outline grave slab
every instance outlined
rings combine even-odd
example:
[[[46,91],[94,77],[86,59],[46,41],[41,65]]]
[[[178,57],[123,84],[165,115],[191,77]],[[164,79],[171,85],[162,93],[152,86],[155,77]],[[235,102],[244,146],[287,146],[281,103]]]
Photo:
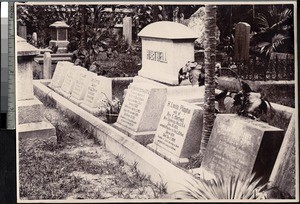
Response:
[[[85,96],[87,88],[87,86],[93,76],[97,76],[97,74],[92,72],[86,71],[85,72],[81,72],[79,73],[79,77],[75,82],[74,86],[71,93],[70,100],[71,101],[78,105],[81,103]]]
[[[62,85],[64,81],[65,77],[70,70],[74,65],[75,64],[65,61],[59,61],[56,66],[53,76],[49,85],[48,86],[53,89],[61,88]]]
[[[128,88],[126,95],[115,126],[123,130],[128,133],[131,137],[135,138],[142,137],[148,137],[147,140],[151,140],[154,136],[166,99],[166,89],[164,88],[158,87],[148,83],[132,83]]]
[[[187,163],[190,156],[198,152],[199,152],[201,137],[202,133],[203,113],[203,109],[200,107],[190,103],[182,101],[169,99],[166,103],[162,114],[159,123],[154,139],[153,143],[148,145],[149,148],[163,157],[170,161],[174,163]]]
[[[82,103],[81,102],[80,107],[93,114],[94,115],[99,113],[99,108],[102,104],[101,101],[105,96],[106,95],[109,100],[112,100],[112,80],[113,79],[102,76],[93,76],[87,86],[87,88],[85,96]]]
[[[284,130],[271,126],[266,123],[257,121],[234,114],[218,114],[215,120],[211,136],[208,143],[207,149],[202,162],[201,167],[203,170],[215,176],[220,176],[222,173],[225,177],[229,177],[232,175],[238,175],[238,174],[246,176],[252,173],[256,173],[256,177],[263,177],[263,181],[267,181],[270,175],[280,148],[283,138]]]
[[[72,90],[75,84],[75,83],[80,76],[81,71],[82,72],[86,72],[87,70],[85,68],[78,66],[73,66],[73,68],[69,70],[69,71],[66,75],[63,83],[61,87],[61,88],[56,89],[56,92],[60,93],[62,95],[67,98],[70,98]]]
[[[18,135],[23,139],[30,138],[43,139],[47,140],[53,138],[54,142],[56,139],[56,131],[54,126],[48,121],[44,119],[43,121],[39,122],[29,123],[19,124],[17,128],[18,128]]]

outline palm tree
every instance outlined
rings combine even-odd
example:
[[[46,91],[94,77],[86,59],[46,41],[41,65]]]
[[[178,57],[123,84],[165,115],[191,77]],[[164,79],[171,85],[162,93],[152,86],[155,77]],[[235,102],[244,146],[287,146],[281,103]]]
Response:
[[[205,86],[204,103],[203,126],[201,142],[200,147],[200,156],[203,156],[207,146],[208,142],[213,126],[214,122],[215,102],[215,79],[214,81],[215,73],[215,62],[216,54],[215,56],[216,44],[216,13],[217,7],[212,5],[206,5],[205,8],[205,41],[204,45],[205,53],[204,51],[205,57]]]

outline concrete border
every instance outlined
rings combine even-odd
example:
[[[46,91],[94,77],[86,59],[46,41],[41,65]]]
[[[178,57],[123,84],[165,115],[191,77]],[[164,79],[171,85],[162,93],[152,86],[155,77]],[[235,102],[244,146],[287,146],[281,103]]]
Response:
[[[137,169],[142,173],[150,176],[152,182],[160,184],[166,184],[168,194],[169,193],[174,193],[177,191],[185,189],[184,186],[190,186],[194,178],[191,174],[175,166],[145,147],[123,133],[89,113],[55,92],[45,85],[50,82],[46,80],[34,80],[33,83],[35,95],[39,98],[47,97],[49,101],[55,102],[56,108],[64,112],[69,117],[78,119],[79,124],[85,128],[93,134],[95,138],[105,146],[107,150],[111,152],[115,155],[121,155],[124,157],[124,161],[130,165],[137,163]]]

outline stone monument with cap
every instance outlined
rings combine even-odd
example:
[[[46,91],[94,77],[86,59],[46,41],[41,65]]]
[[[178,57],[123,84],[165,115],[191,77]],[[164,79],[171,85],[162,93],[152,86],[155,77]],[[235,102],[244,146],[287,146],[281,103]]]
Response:
[[[17,107],[17,132],[19,133],[19,137],[26,138],[39,138],[48,139],[51,137],[56,139],[56,132],[54,126],[45,119],[43,115],[43,104],[34,96],[33,91],[33,75],[32,64],[34,57],[39,54],[39,50],[33,46],[26,42],[26,40],[18,36],[16,37],[17,47],[17,59],[18,61],[16,77],[17,83],[16,89]]]
[[[57,53],[66,53],[67,51],[67,47],[69,43],[68,38],[68,31],[69,25],[68,25],[63,21],[57,21],[55,22],[49,26],[51,29],[51,39],[49,43],[50,48],[51,47],[55,47],[58,46]]]

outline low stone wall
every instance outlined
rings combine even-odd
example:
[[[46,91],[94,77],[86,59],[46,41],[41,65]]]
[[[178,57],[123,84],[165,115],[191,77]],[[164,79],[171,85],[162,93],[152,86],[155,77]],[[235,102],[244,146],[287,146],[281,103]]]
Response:
[[[260,92],[264,98],[274,103],[278,103],[278,99],[280,99],[282,105],[289,106],[293,108],[295,107],[295,81],[256,81],[242,80],[247,83],[248,83],[252,90]],[[232,77],[219,77],[218,80],[218,89],[224,90],[226,89],[232,91],[238,91],[242,90],[237,79]]]

